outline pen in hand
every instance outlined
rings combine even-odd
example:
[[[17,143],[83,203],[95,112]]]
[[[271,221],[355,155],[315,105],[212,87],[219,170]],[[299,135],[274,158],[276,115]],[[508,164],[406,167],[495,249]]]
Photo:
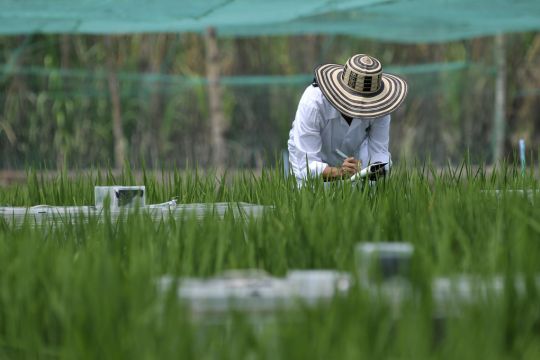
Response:
[[[342,159],[343,160],[347,159],[350,156],[348,156],[338,148],[335,149],[336,154],[340,156]]]

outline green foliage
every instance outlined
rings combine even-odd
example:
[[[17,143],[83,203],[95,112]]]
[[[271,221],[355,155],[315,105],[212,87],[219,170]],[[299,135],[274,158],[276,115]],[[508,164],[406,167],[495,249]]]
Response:
[[[209,135],[210,127],[205,62],[204,38],[196,34],[140,34],[106,37],[112,44],[108,50],[103,36],[75,35],[38,35],[0,38],[0,117],[0,168],[16,169],[45,164],[50,168],[61,168],[63,164],[85,168],[113,163],[115,140],[112,123],[112,98],[108,88],[107,75],[110,67],[118,80],[121,121],[127,146],[126,156],[131,162],[159,169],[163,163],[183,166],[196,163],[204,167],[210,163]],[[311,81],[314,67],[322,63],[343,63],[351,54],[359,52],[371,54],[382,60],[386,71],[404,76],[409,84],[409,95],[402,108],[393,115],[391,149],[394,159],[431,157],[437,165],[444,164],[448,158],[458,163],[466,148],[474,154],[488,155],[491,147],[495,75],[492,37],[441,44],[398,45],[346,36],[319,35],[247,38],[223,38],[219,40],[223,108],[226,120],[225,142],[228,154],[228,166],[239,168],[260,168],[265,155],[284,149],[300,96]],[[505,154],[509,154],[519,138],[525,138],[529,147],[538,147],[536,119],[539,111],[537,66],[540,50],[540,37],[535,32],[517,35],[507,35],[507,135]]]
[[[447,320],[443,334],[432,320],[433,308],[429,291],[420,293],[420,300],[405,304],[399,321],[393,318],[389,305],[372,298],[356,286],[349,294],[313,308],[278,312],[272,321],[250,319],[238,313],[230,314],[225,323],[209,324],[195,322],[173,293],[159,296],[155,281],[160,276],[210,276],[228,269],[258,268],[280,277],[291,269],[324,268],[355,272],[354,244],[364,241],[407,241],[414,244],[418,286],[429,289],[429,280],[435,276],[465,272],[486,276],[499,274],[511,279],[517,272],[531,279],[540,271],[540,259],[538,194],[529,197],[511,192],[497,197],[483,189],[536,189],[538,184],[531,174],[521,178],[518,170],[508,165],[491,173],[462,164],[461,168],[439,171],[428,164],[400,165],[387,180],[374,186],[325,186],[316,180],[301,189],[277,170],[267,170],[259,178],[247,173],[224,177],[187,170],[156,173],[142,170],[141,176],[127,168],[119,175],[95,171],[73,176],[63,172],[51,181],[30,169],[27,183],[0,189],[0,204],[29,206],[39,204],[92,204],[94,184],[136,184],[138,175],[146,186],[148,203],[159,202],[178,196],[181,203],[229,201],[243,201],[275,206],[261,218],[242,221],[226,215],[223,221],[210,214],[200,221],[190,217],[155,222],[143,214],[134,214],[122,221],[73,218],[62,225],[35,227],[28,223],[18,228],[0,221],[0,357],[5,358],[238,358],[315,358],[319,359],[398,358],[538,358],[540,351],[536,337],[540,323],[538,288],[532,283],[519,298],[509,282],[503,296],[464,306],[460,314]]]

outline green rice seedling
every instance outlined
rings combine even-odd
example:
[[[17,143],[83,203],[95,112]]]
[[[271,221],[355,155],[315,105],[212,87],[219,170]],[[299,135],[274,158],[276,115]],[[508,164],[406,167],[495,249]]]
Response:
[[[158,221],[137,210],[121,219],[73,216],[58,224],[49,223],[36,227],[30,220],[16,227],[0,217],[0,358],[271,358],[454,358],[539,358],[540,350],[536,336],[540,322],[536,276],[540,271],[540,218],[538,184],[532,172],[523,176],[509,163],[490,173],[482,166],[473,168],[466,160],[456,168],[438,169],[428,163],[394,167],[391,176],[372,187],[367,184],[326,186],[316,180],[301,188],[276,169],[265,170],[259,177],[248,173],[221,176],[192,169],[155,172],[143,169],[140,173],[126,168],[121,174],[95,170],[74,175],[65,171],[50,179],[31,169],[26,183],[0,188],[0,204],[13,206],[52,205],[92,205],[94,185],[146,185],[148,203],[162,202],[177,196],[180,203],[247,202],[274,206],[261,217],[242,219],[227,214],[222,218],[210,213],[199,219],[192,215]],[[258,320],[240,312],[233,312],[223,321],[208,324],[197,322],[173,291],[159,293],[155,280],[164,275],[208,277],[233,269],[259,269],[279,277],[294,269],[334,269],[356,274],[355,244],[367,241],[409,242],[415,247],[413,279],[416,296],[401,303],[398,317],[390,304],[356,285],[349,293],[313,307],[303,306],[293,310],[276,311],[271,321]],[[502,292],[462,306],[458,312],[440,321],[435,317],[437,305],[432,296],[432,280],[438,277],[468,274],[487,279],[497,275],[506,280]],[[524,277],[524,290],[515,286],[516,275]],[[531,189],[531,193],[509,192],[508,190]],[[498,194],[483,190],[502,190]]]

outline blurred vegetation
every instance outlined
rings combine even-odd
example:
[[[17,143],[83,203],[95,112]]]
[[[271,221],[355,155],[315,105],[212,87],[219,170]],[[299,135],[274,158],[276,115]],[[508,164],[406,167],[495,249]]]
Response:
[[[105,166],[115,164],[115,138],[113,128],[113,95],[110,81],[117,83],[120,115],[126,144],[126,157],[132,164],[153,167],[190,165],[209,166],[209,121],[203,36],[194,34],[154,34],[121,36],[41,35],[0,37],[0,169],[21,169],[28,165],[45,166],[49,168]],[[441,44],[400,45],[340,36],[298,36],[219,39],[224,90],[223,105],[227,121],[226,142],[229,168],[257,168],[274,161],[276,153],[284,149],[297,104],[315,65],[328,62],[343,63],[353,53],[368,53],[379,58],[385,67],[446,63],[463,64],[455,68],[433,66],[433,71],[404,72],[410,86],[410,93],[405,105],[393,116],[391,148],[395,160],[415,157],[432,159],[435,163],[458,162],[465,149],[469,149],[473,160],[490,160],[491,152],[495,70],[492,37]],[[525,138],[530,149],[536,149],[540,143],[539,115],[540,111],[540,36],[536,33],[506,34],[507,91],[505,155],[511,155],[518,138]]]
[[[395,170],[390,181],[378,183],[377,188],[341,186],[324,190],[320,181],[298,190],[292,177],[286,178],[278,171],[264,171],[261,177],[239,176],[227,184],[210,176],[175,171],[160,179],[150,171],[144,174],[149,203],[164,201],[177,194],[181,202],[247,201],[275,206],[261,217],[242,220],[229,215],[222,219],[211,213],[200,220],[190,216],[155,221],[143,213],[132,213],[125,221],[81,216],[36,226],[31,220],[14,227],[9,217],[0,217],[0,358],[56,358],[78,359],[113,358],[274,359],[279,358],[348,359],[371,358],[515,359],[539,359],[538,331],[540,326],[538,275],[540,263],[538,183],[531,172],[521,177],[519,169],[509,166],[490,174],[470,167],[465,161],[458,170],[437,171],[430,163],[409,168],[402,162]],[[220,322],[211,317],[197,322],[175,292],[160,293],[155,283],[162,275],[206,277],[232,269],[263,269],[278,277],[293,269],[336,269],[356,274],[353,246],[362,241],[407,241],[415,246],[413,283],[419,290],[415,299],[404,303],[397,320],[389,303],[356,285],[348,294],[311,308],[303,305],[294,311],[278,311],[270,318],[250,319],[235,311]],[[45,204],[91,204],[94,184],[133,184],[133,173],[127,168],[121,176],[91,171],[69,180],[63,172],[52,180],[42,179],[31,170],[27,183],[0,188],[0,204],[23,205]],[[439,325],[432,320],[437,307],[430,291],[433,277],[465,273],[485,279],[501,275],[506,281],[499,297],[488,292],[460,308]],[[508,192],[497,196],[482,189],[520,189],[532,189],[530,195]],[[519,274],[528,281],[519,292],[512,280]]]

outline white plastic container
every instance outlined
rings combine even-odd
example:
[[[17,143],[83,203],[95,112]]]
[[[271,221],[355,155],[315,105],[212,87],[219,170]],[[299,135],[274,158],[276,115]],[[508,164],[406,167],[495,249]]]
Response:
[[[110,210],[118,210],[121,208],[130,207],[145,206],[145,186],[95,186],[95,204],[96,208],[103,208],[105,205],[108,198],[110,202]]]
[[[338,294],[345,294],[349,289],[351,280],[348,274],[335,271],[323,270],[299,270],[293,271],[286,277],[272,277],[258,270],[242,270],[238,271],[228,271],[221,275],[207,279],[197,278],[191,278],[175,279],[169,276],[162,277],[157,281],[160,292],[167,292],[176,282],[177,286],[176,290],[180,299],[187,303],[195,314],[212,314],[225,313],[232,309],[253,313],[265,313],[279,309],[293,307],[301,303],[308,305],[313,305],[323,301],[328,301]]]
[[[376,284],[384,281],[388,281],[396,279],[407,279],[410,274],[410,263],[414,250],[413,246],[408,243],[401,243],[379,242],[377,243],[361,243],[356,246],[356,260],[358,265],[359,275],[359,279],[365,284]]]

